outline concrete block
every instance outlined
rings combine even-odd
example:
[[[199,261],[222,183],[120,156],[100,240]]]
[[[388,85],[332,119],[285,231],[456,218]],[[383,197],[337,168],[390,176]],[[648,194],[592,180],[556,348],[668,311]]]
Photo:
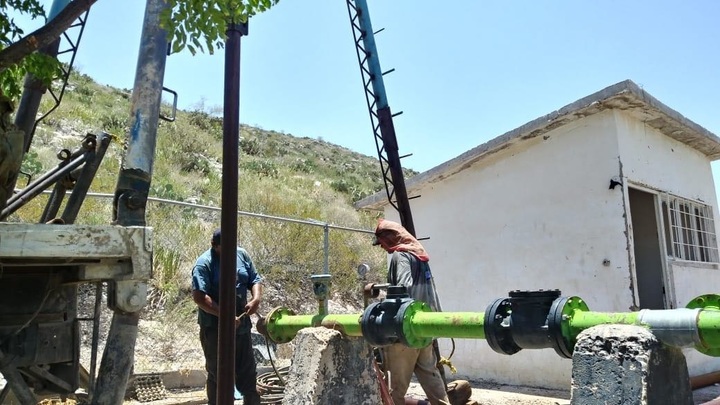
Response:
[[[583,331],[579,336],[573,353],[572,364],[571,405],[692,405],[693,401],[686,361],[680,349],[664,345],[646,328],[624,325],[601,325]]]
[[[295,339],[295,349],[286,383],[283,404],[288,405],[304,404],[309,405],[374,405],[381,404],[379,386],[368,347],[362,339],[344,337],[340,332],[325,328],[307,328],[300,331]]]

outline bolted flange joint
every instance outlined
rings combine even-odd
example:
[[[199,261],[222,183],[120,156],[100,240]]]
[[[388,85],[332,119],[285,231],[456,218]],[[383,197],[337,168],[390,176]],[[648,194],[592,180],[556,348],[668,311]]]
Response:
[[[523,349],[532,349],[553,348],[560,356],[571,358],[572,348],[564,334],[568,320],[565,316],[569,314],[568,298],[560,298],[560,290],[538,290],[536,291],[510,291],[509,297],[497,299],[486,308],[484,323],[484,332],[489,345],[496,353],[511,355],[516,353]]]
[[[367,307],[360,319],[362,334],[366,341],[371,345],[381,347],[396,343],[405,343],[403,328],[405,312],[410,307],[414,300],[408,297],[407,292],[405,287],[395,286],[390,286],[387,290],[387,297],[382,301],[374,303]]]

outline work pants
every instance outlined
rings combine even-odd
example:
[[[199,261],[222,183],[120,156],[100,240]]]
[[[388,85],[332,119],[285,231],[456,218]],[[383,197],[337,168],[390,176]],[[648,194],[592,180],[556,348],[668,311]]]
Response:
[[[257,392],[256,385],[257,381],[256,374],[256,364],[253,352],[250,332],[245,333],[236,334],[235,349],[235,383],[238,390],[242,393],[245,405],[260,405],[260,397]],[[218,328],[201,326],[200,331],[200,339],[206,361],[207,381],[206,385],[208,401],[208,405],[216,405],[217,376],[218,332]]]
[[[445,386],[439,372],[436,367],[437,362],[432,345],[419,349],[410,348],[400,344],[394,344],[383,348],[383,364],[386,372],[389,372],[391,395],[395,405],[405,405],[404,398],[414,372],[429,401],[433,405],[449,404]]]

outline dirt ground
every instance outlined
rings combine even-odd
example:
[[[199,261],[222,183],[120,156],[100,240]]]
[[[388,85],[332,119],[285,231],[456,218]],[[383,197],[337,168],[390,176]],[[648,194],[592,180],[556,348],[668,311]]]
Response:
[[[471,399],[475,400],[481,405],[570,405],[569,392],[542,389],[526,387],[515,387],[496,385],[491,385],[478,382],[472,382],[473,392]],[[408,389],[408,394],[422,398],[423,392],[419,384],[414,381]]]
[[[476,400],[482,405],[570,405],[570,399],[556,398],[538,395],[534,395],[530,393],[520,393],[488,389],[474,388],[472,399]],[[166,400],[146,403],[144,405],[204,405],[206,404],[204,392],[200,391],[190,391],[188,392],[171,392]],[[418,383],[413,383],[409,389],[408,394],[414,394],[421,399],[423,392]],[[126,401],[124,405],[143,405],[144,404],[137,401]],[[242,405],[242,401],[236,401],[236,405]],[[561,393],[555,393],[555,395],[561,395]]]
[[[570,405],[570,393],[565,391],[549,390],[538,388],[497,385],[490,385],[479,382],[474,382],[472,399],[476,400],[481,405]],[[204,392],[199,390],[177,391],[169,392],[167,400],[144,403],[146,405],[202,405],[206,404]],[[694,405],[701,405],[720,397],[720,385],[715,385],[693,391]],[[423,394],[421,387],[415,381],[410,387],[407,393],[421,398]],[[126,401],[124,405],[142,405],[144,404],[136,401]],[[242,405],[242,401],[237,401],[236,405]]]
[[[472,399],[476,400],[481,405],[570,405],[570,393],[565,391],[549,390],[538,388],[497,385],[493,386],[474,381]],[[199,390],[177,391],[169,392],[167,400],[144,403],[146,405],[202,405],[206,404],[204,392]],[[701,405],[720,397],[720,384],[694,390],[694,405]],[[424,393],[418,383],[413,382],[408,390],[408,394],[415,395],[420,399]],[[124,405],[142,405],[142,403],[135,401],[126,401]],[[242,405],[242,401],[237,401],[236,405]]]

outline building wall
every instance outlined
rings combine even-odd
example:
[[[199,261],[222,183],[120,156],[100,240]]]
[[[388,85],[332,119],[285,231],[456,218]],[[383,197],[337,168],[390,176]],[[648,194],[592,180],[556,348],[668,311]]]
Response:
[[[665,136],[658,131],[620,111],[614,111],[618,132],[618,139],[623,167],[623,173],[629,185],[641,185],[657,191],[670,193],[680,197],[702,202],[713,207],[713,214],[716,232],[720,230],[718,219],[718,206],[710,162],[708,158],[693,148]],[[688,262],[668,257],[666,263],[667,280],[671,285],[671,305],[676,308],[685,307],[690,300],[702,294],[717,293],[720,285],[720,271],[717,264]],[[720,360],[706,356],[692,350],[685,350],[690,374],[695,375],[720,370]]]
[[[560,289],[564,295],[577,295],[586,300],[590,308],[601,311],[626,311],[633,305],[622,194],[622,189],[608,190],[610,178],[620,175],[615,116],[611,111],[591,116],[556,129],[540,137],[522,141],[441,182],[428,185],[421,192],[422,197],[411,201],[418,237],[430,237],[424,243],[428,251],[444,311],[484,311],[488,304],[514,290]],[[569,388],[571,361],[559,358],[552,350],[526,350],[510,357],[493,352],[484,340],[458,340],[453,362],[461,375],[512,384]],[[449,343],[441,339],[444,354],[449,352]],[[385,213],[392,218],[391,208]]]

